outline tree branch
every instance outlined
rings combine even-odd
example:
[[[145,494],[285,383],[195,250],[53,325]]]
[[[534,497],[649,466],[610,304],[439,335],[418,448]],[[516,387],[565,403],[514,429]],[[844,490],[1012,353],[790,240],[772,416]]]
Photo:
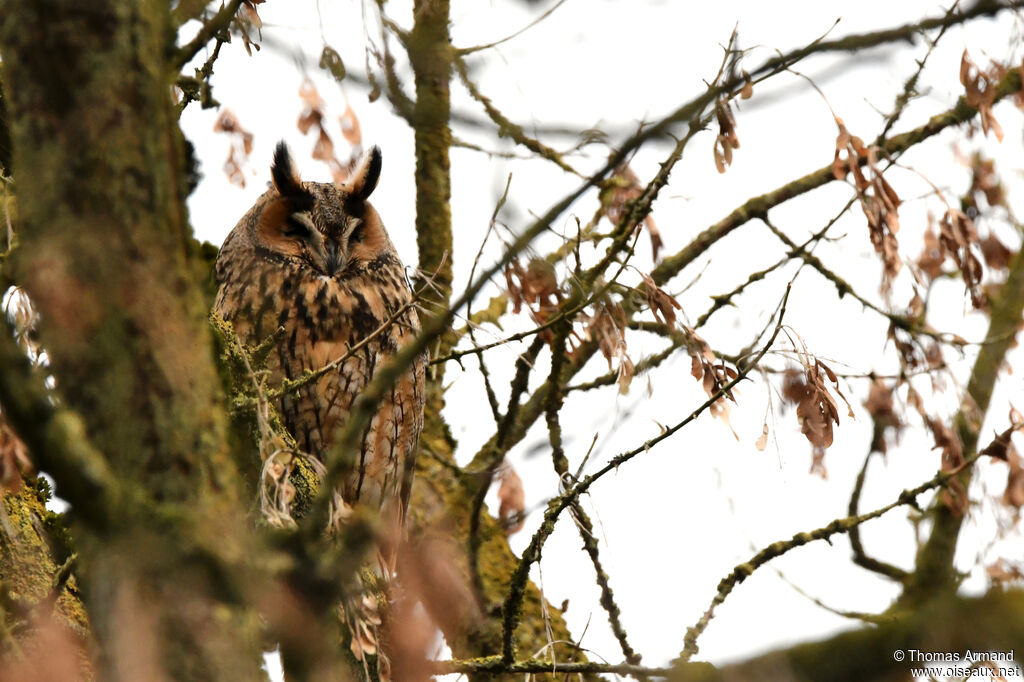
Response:
[[[240,8],[243,0],[228,0],[212,18],[205,22],[195,37],[188,43],[177,50],[171,58],[170,67],[176,71],[180,71],[212,39],[222,30],[228,27]]]
[[[930,602],[917,612],[903,613],[880,625],[846,632],[817,642],[799,644],[788,649],[778,650],[743,662],[715,668],[696,668],[689,664],[677,664],[677,668],[668,678],[674,682],[726,682],[730,680],[772,679],[777,682],[857,682],[907,679],[914,664],[913,651],[963,653],[968,649],[977,652],[1015,653],[1018,665],[1021,659],[1017,650],[1024,639],[1024,590],[992,591],[979,598],[954,598]],[[1014,662],[997,661],[995,665],[1012,666]],[[969,664],[961,662],[959,667],[966,668]]]
[[[1007,279],[990,301],[990,324],[986,339],[980,346],[960,409],[954,419],[955,429],[962,445],[964,455],[970,457],[976,451],[979,431],[989,408],[991,397],[1006,354],[1016,338],[1024,310],[1024,249],[1019,249],[1011,261]],[[918,553],[915,570],[908,581],[899,601],[905,605],[920,603],[937,593],[954,590],[957,581],[953,564],[958,535],[965,517],[938,500],[931,512],[934,523],[929,537]],[[971,469],[967,468],[959,477],[966,492],[971,479]],[[1019,70],[1013,69],[1010,73],[1017,74],[1019,87]]]
[[[540,559],[541,548],[554,529],[558,516],[595,482],[611,471],[617,471],[620,465],[673,435],[729,393],[757,364],[773,344],[781,328],[790,291],[789,286],[780,305],[776,327],[770,339],[748,365],[732,380],[725,384],[687,417],[636,448],[613,457],[606,465],[576,483],[562,494],[550,501],[541,524],[528,545],[510,582],[510,590],[503,609],[503,642],[502,661],[510,664],[515,658],[514,636],[530,566]]]
[[[718,590],[709,607],[694,626],[689,628],[684,639],[684,647],[679,659],[685,662],[698,652],[696,641],[703,632],[714,615],[715,609],[731,594],[734,589],[760,567],[772,560],[794,549],[816,540],[827,540],[834,535],[846,533],[851,529],[880,516],[897,507],[907,505],[917,508],[917,497],[929,490],[945,485],[957,472],[946,472],[940,471],[929,480],[912,489],[906,489],[891,503],[868,513],[836,519],[825,526],[808,532],[798,533],[788,540],[775,542],[761,550],[748,561],[738,565],[719,583]],[[973,462],[976,456],[968,461]]]

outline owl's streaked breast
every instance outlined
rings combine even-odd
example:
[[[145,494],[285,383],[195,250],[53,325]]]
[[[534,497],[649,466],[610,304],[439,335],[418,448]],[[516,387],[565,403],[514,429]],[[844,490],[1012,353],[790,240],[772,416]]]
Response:
[[[336,362],[330,371],[277,399],[275,406],[301,451],[322,459],[328,456],[339,428],[345,423],[353,404],[369,381],[420,328],[402,265],[372,207],[353,204],[358,185],[345,188],[300,182],[275,159],[274,180],[278,188],[263,196],[226,239],[216,266],[219,289],[215,311],[230,322],[243,343],[254,347],[284,329],[267,359],[268,388],[272,390],[286,380],[296,380]],[[361,440],[358,465],[341,491],[345,500],[396,511],[404,517],[418,437],[423,423],[425,357],[420,357],[399,379],[380,404]],[[367,223],[357,242],[350,232],[325,232],[321,240],[344,239],[351,249],[341,270],[329,275],[298,256],[282,249],[290,243],[286,226],[276,239],[267,240],[268,220],[282,221],[294,208],[286,203],[290,191],[307,195],[299,209],[308,211],[310,225],[321,219],[342,226]],[[354,223],[345,222],[345,211],[356,211]],[[366,254],[372,246],[380,252]]]

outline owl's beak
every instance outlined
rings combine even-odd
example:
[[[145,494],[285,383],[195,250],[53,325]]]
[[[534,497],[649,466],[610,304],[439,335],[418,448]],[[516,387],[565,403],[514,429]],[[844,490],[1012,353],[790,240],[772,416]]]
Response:
[[[345,259],[343,255],[340,251],[338,243],[330,239],[325,242],[326,256],[326,268],[328,276],[333,276],[343,268],[345,264]]]

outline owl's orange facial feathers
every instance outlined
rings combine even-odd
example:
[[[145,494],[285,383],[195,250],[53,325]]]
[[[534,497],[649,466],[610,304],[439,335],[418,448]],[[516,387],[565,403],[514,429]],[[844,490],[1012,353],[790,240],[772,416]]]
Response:
[[[362,272],[362,265],[375,261],[384,253],[393,253],[393,248],[378,214],[366,200],[377,186],[382,166],[380,149],[375,146],[364,155],[347,183],[340,185],[302,181],[283,141],[276,147],[271,173],[274,189],[260,213],[257,225],[257,235],[262,246],[276,257],[298,260],[322,275],[346,278]]]
[[[361,224],[352,231],[347,242],[347,248],[350,260],[361,262],[370,262],[381,253],[391,248],[390,241],[384,229],[379,216],[372,206],[366,205]]]
[[[293,233],[290,229],[288,219],[292,212],[291,204],[287,199],[282,197],[271,201],[266,205],[259,219],[257,231],[268,247],[277,252],[294,257],[301,257],[303,253],[303,242],[299,235]]]

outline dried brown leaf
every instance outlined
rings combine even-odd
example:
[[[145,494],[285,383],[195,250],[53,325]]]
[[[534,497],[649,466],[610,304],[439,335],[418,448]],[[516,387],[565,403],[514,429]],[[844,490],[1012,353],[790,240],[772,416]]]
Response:
[[[960,270],[973,304],[977,308],[983,308],[985,300],[981,285],[983,270],[980,262],[971,249],[979,244],[978,234],[972,219],[960,210],[950,207],[940,222],[939,242],[944,253],[955,261]]]
[[[676,300],[657,285],[651,276],[641,273],[644,285],[644,291],[650,309],[658,321],[674,326],[676,322],[675,310],[681,310],[681,306]]]
[[[652,216],[648,215],[643,221],[644,226],[647,228],[651,244],[653,261],[658,261],[659,254],[664,245],[660,232]]]
[[[620,353],[619,363],[617,371],[617,382],[619,389],[619,393],[624,395],[628,393],[631,384],[635,374],[635,365],[624,351]]]
[[[766,449],[769,432],[769,428],[766,421],[763,425],[762,432],[755,444],[756,449],[759,451],[763,451]]]
[[[817,361],[804,367],[802,372],[792,367],[785,372],[783,380],[782,394],[785,401],[796,406],[796,412],[801,431],[812,446],[813,457],[811,472],[825,477],[824,457],[826,450],[832,445],[834,437],[833,426],[839,425],[840,421],[837,404],[830,394],[824,382],[835,376],[827,366]],[[836,379],[834,389],[845,400],[839,392]],[[852,416],[852,410],[847,402],[848,413]]]
[[[1019,566],[1014,566],[1006,558],[1001,558],[987,567],[986,572],[990,579],[995,583],[1006,583],[1024,580],[1024,574]]]
[[[339,121],[343,135],[348,143],[354,147],[361,149],[362,145],[362,139],[361,128],[358,117],[350,105],[346,103],[346,111],[339,117]]]
[[[750,74],[743,69],[742,74],[745,80],[744,85],[740,92],[741,99],[749,99],[753,94],[753,86],[750,75]]]
[[[323,109],[323,101],[318,92],[314,84],[310,79],[306,78],[300,85],[299,91],[299,95],[307,109],[319,111]]]
[[[691,375],[700,382],[703,377],[703,368],[704,366],[701,359],[698,355],[693,355],[691,358]]]
[[[523,515],[525,507],[525,495],[522,480],[511,466],[506,465],[499,474],[500,485],[497,493],[500,504],[499,511],[499,518],[504,522],[507,534],[511,535],[521,530],[525,522]]]
[[[612,359],[626,346],[624,332],[626,324],[625,314],[621,306],[617,303],[607,300],[599,303],[595,313],[589,321],[586,331],[587,337],[597,341],[599,349],[608,362],[610,370],[612,366]]]
[[[1002,499],[1003,504],[1019,510],[1024,504],[1024,463],[1011,442],[1007,452],[1007,460],[1009,467],[1007,483]]]
[[[932,432],[935,443],[933,449],[942,449],[942,471],[951,471],[962,465],[964,461],[960,439],[945,423],[937,419],[928,419],[928,426]]]
[[[1008,449],[1011,445],[1011,436],[1018,427],[1012,426],[1001,432],[996,434],[991,442],[985,447],[979,451],[979,455],[986,455],[1004,461],[1008,461]]]
[[[255,4],[263,0],[243,0],[242,10],[245,14],[246,18],[255,28],[260,29],[262,28],[262,21],[258,14]]]
[[[986,136],[991,131],[1001,143],[1004,137],[1002,129],[992,112],[992,107],[995,101],[996,87],[998,83],[1007,71],[1006,66],[994,61],[988,70],[984,70],[971,61],[965,49],[962,55],[960,70],[960,80],[965,89],[965,99],[967,103],[978,110],[983,132]]]
[[[993,159],[985,159],[980,153],[976,152],[971,159],[972,182],[969,194],[973,196],[982,195],[990,207],[1005,206],[1006,202],[1005,190],[995,170],[995,165]]]
[[[917,262],[918,267],[927,275],[929,279],[934,279],[940,275],[942,271],[942,265],[945,259],[939,240],[931,224],[924,234],[924,246]]]
[[[334,145],[332,140],[323,128],[320,128],[319,136],[312,152],[312,157],[317,160],[324,161],[329,161],[335,159],[334,150]]]
[[[640,182],[638,177],[632,170],[626,162],[617,167],[600,192],[600,198],[603,214],[613,225],[618,225],[628,213],[627,208],[630,203],[637,200],[643,195],[645,188]],[[641,224],[648,229],[654,260],[657,260],[662,244],[662,238],[652,217],[648,214],[642,218]],[[631,230],[638,229],[640,225],[627,226]]]
[[[231,139],[231,144],[228,157],[223,166],[223,170],[231,183],[244,188],[246,184],[244,170],[253,147],[253,134],[243,128],[234,113],[225,108],[220,112],[214,126],[214,131],[227,134]]]
[[[876,378],[872,382],[867,400],[864,402],[864,406],[875,422],[884,426],[897,426],[900,422],[900,416],[895,412],[892,387],[887,386],[884,381]]]
[[[994,233],[990,232],[987,236],[979,242],[982,254],[986,265],[991,269],[1000,270],[1007,268],[1014,253],[1000,241]]]
[[[556,272],[554,265],[542,258],[533,258],[528,264],[527,269],[522,279],[522,288],[527,301],[532,302],[550,298],[558,295],[560,290]]]

